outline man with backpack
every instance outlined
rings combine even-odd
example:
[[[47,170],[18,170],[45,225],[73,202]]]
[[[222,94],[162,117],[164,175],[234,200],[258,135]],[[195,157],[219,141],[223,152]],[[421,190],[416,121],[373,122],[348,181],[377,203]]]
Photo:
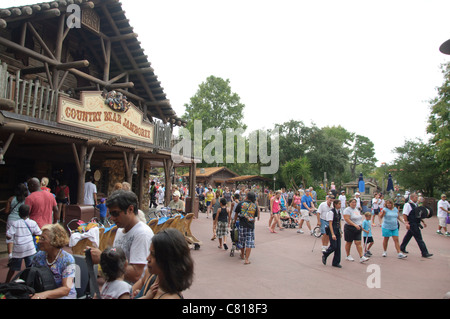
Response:
[[[404,253],[408,253],[406,250],[406,246],[407,246],[412,237],[414,237],[422,253],[422,257],[427,258],[433,256],[428,251],[424,241],[423,240],[421,232],[421,228],[426,227],[427,226],[424,221],[417,216],[416,212],[418,196],[416,193],[412,193],[409,198],[409,202],[405,203],[403,210],[403,217],[407,230],[408,230],[400,246],[400,250]],[[423,227],[422,227],[421,223],[423,223]]]

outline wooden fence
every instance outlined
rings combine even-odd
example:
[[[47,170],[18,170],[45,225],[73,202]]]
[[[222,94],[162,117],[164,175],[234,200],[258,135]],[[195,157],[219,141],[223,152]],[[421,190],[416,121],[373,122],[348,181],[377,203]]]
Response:
[[[38,119],[52,121],[56,121],[57,117],[57,108],[59,96],[66,93],[52,89],[49,85],[41,84],[39,80],[25,79],[20,79],[20,71],[17,71],[16,74],[12,74],[7,71],[7,64],[3,62],[0,66],[0,98],[12,100],[15,102],[15,113],[32,117]]]

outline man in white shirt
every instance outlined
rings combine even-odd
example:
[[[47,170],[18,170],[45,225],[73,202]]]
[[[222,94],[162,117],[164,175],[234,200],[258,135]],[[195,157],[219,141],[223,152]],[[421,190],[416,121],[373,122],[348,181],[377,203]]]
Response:
[[[329,224],[328,220],[327,219],[328,212],[333,208],[333,204],[332,204],[334,197],[330,195],[326,195],[326,201],[320,204],[318,209],[317,212],[318,226],[320,226],[320,228],[322,236],[322,252],[326,251],[328,247],[329,243],[329,238],[327,234],[326,233],[326,228]]]
[[[418,195],[415,193],[410,194],[410,199],[408,203],[405,203],[403,210],[403,217],[407,231],[407,232],[400,246],[400,251],[407,254],[406,247],[412,237],[414,237],[422,253],[422,257],[427,258],[433,256],[428,251],[424,241],[423,240],[420,228],[423,227],[419,224],[422,222],[425,228],[427,226],[424,222],[416,217],[414,211],[417,206]]]
[[[136,195],[130,191],[119,190],[115,192],[108,198],[106,202],[112,221],[118,227],[113,247],[120,247],[125,253],[128,262],[124,280],[132,284],[139,280],[144,273],[147,263],[147,258],[150,252],[151,241],[154,234],[150,227],[138,219],[138,200]],[[100,259],[101,250],[89,247],[91,249],[91,253],[94,263],[98,263]]]
[[[97,203],[97,188],[95,184],[93,182],[93,178],[94,177],[90,176],[84,186],[84,205],[96,205]]]
[[[345,191],[341,191],[341,194],[338,199],[341,201],[341,210],[344,210],[347,206],[346,207],[347,199],[345,195]]]
[[[449,203],[446,199],[446,195],[442,193],[441,198],[441,199],[438,203],[437,208],[438,206],[438,210],[437,215],[439,223],[438,227],[437,234],[444,235],[441,231],[442,228],[445,232],[445,236],[450,236],[450,234],[447,230],[447,217],[449,213],[450,208],[450,204]]]

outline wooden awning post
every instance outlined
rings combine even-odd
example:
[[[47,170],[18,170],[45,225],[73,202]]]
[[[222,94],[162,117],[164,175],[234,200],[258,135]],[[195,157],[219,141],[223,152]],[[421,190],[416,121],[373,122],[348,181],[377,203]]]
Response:
[[[76,166],[78,174],[78,183],[77,200],[77,204],[80,205],[84,204],[84,188],[86,171],[86,167],[87,151],[87,146],[82,144],[81,149],[79,154],[78,152],[75,143],[72,143],[72,147]]]
[[[173,161],[170,159],[164,159],[164,163],[165,183],[165,204],[166,206],[170,203],[172,184],[171,172],[173,171]]]
[[[191,198],[191,212],[195,214],[198,212],[193,211],[196,209],[195,208],[196,188],[195,190],[196,182],[196,163],[194,162],[190,167],[189,191],[189,195]]]

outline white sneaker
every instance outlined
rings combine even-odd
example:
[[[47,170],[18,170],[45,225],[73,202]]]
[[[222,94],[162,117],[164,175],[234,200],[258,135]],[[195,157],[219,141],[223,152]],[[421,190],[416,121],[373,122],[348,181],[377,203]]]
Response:
[[[399,259],[402,259],[407,258],[407,255],[402,254],[404,253],[399,253],[398,256]]]
[[[368,258],[364,256],[360,258],[360,263],[362,263],[369,260],[369,258]]]
[[[326,246],[322,246],[322,252],[326,252],[327,251],[327,247]]]
[[[296,233],[302,234],[305,232],[301,229],[300,229],[296,231],[298,232]]]
[[[346,260],[349,261],[354,261],[353,257],[350,255],[346,257]]]
[[[382,257],[387,257],[387,252],[383,252],[382,255]]]

